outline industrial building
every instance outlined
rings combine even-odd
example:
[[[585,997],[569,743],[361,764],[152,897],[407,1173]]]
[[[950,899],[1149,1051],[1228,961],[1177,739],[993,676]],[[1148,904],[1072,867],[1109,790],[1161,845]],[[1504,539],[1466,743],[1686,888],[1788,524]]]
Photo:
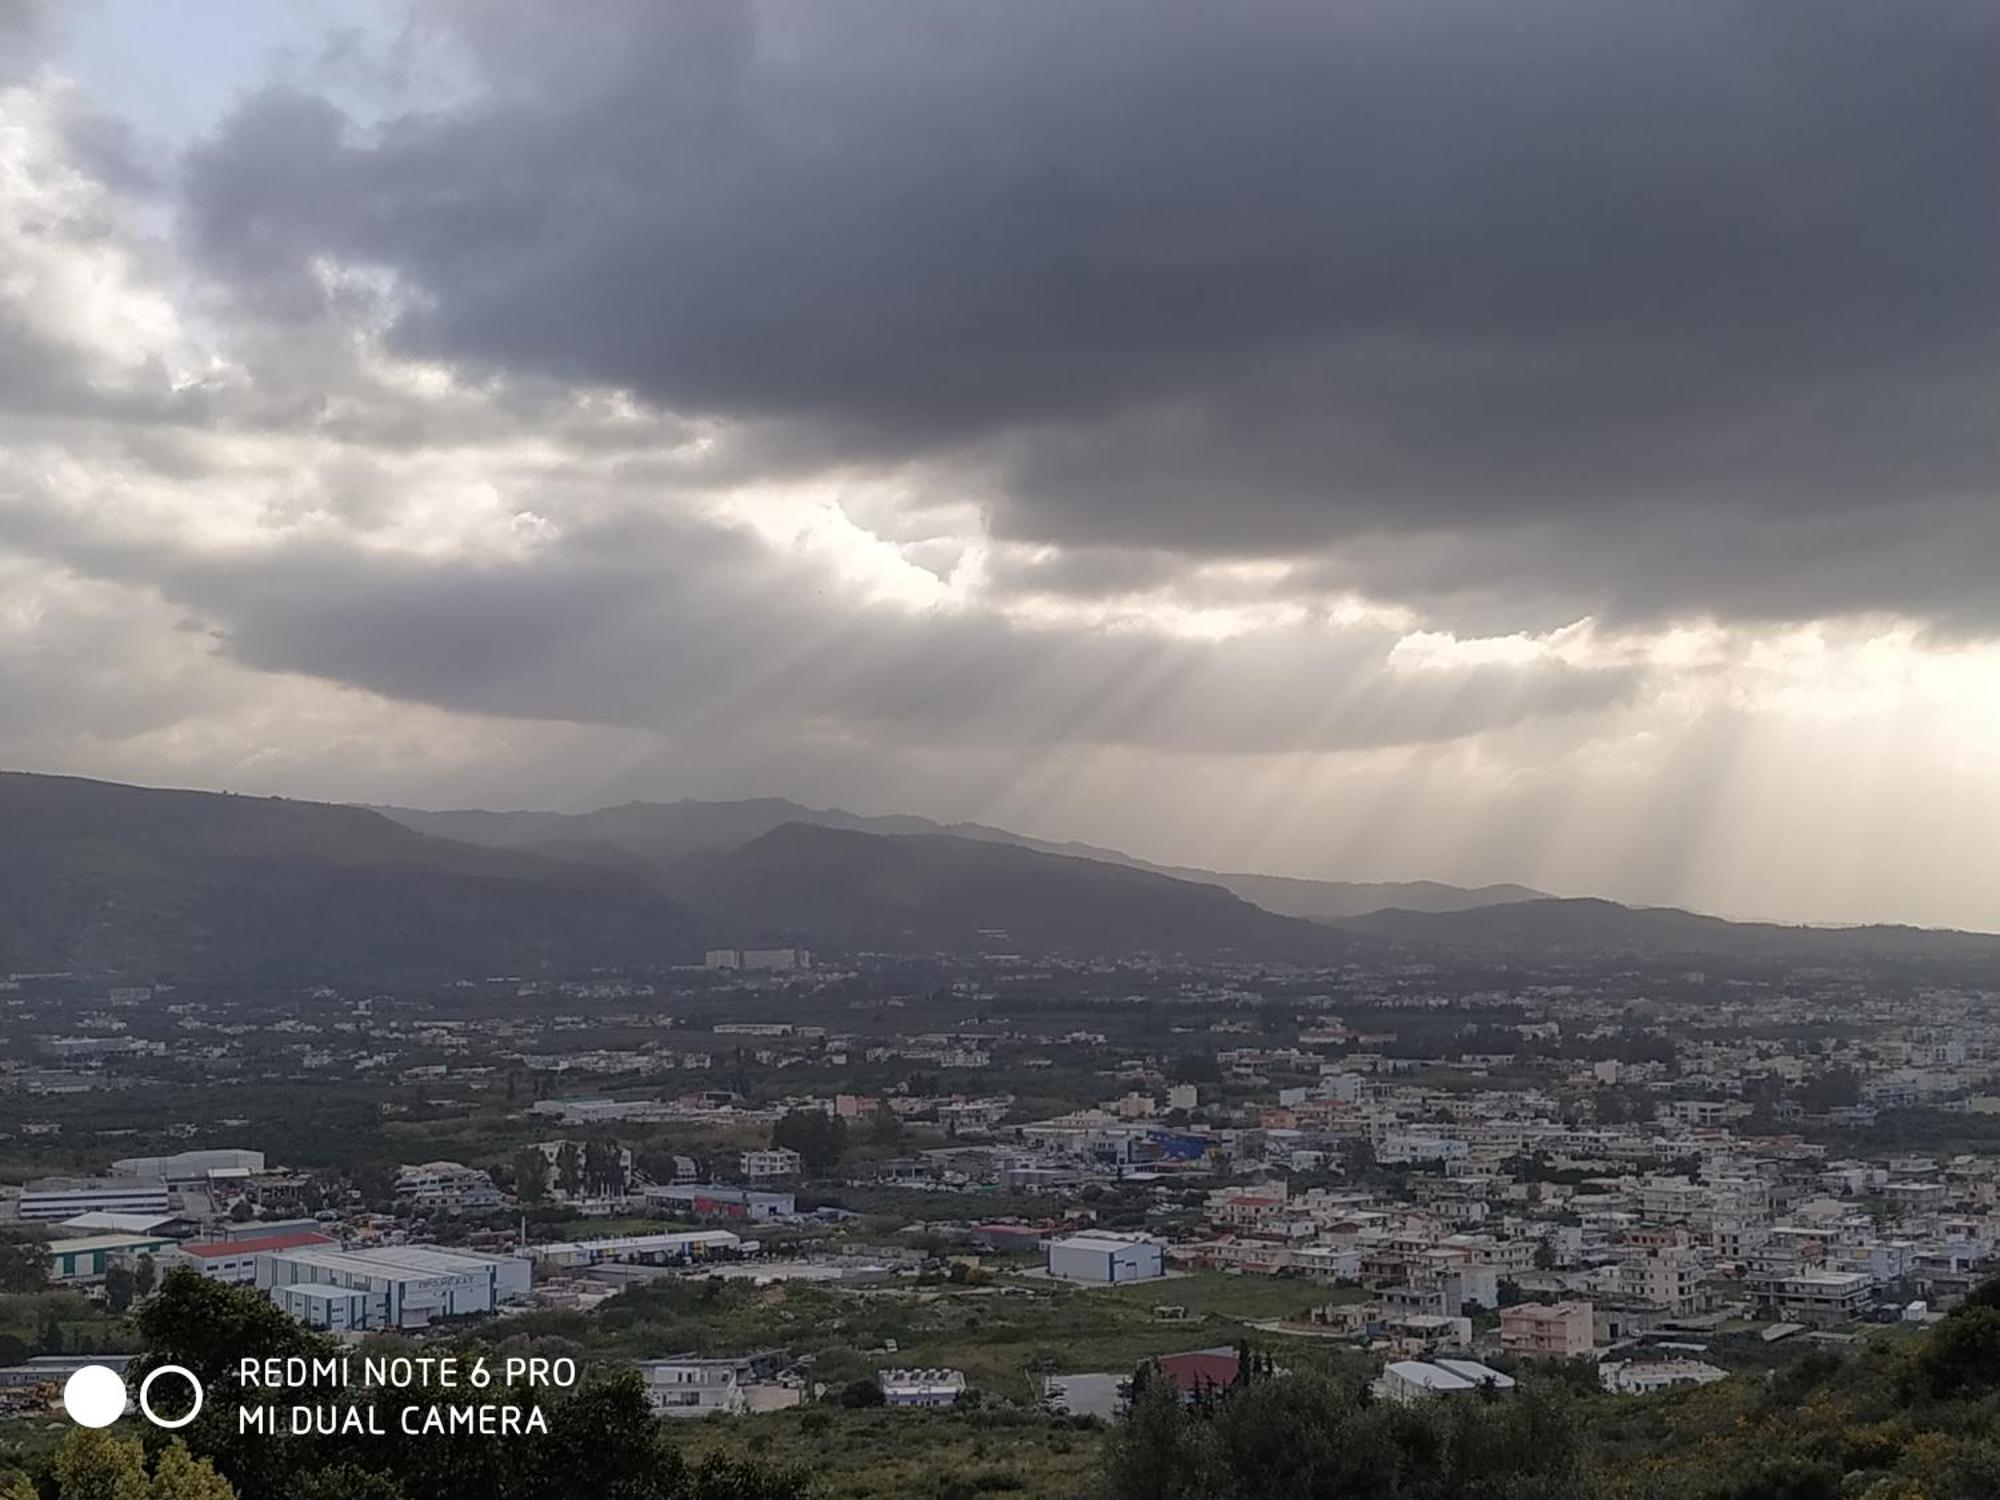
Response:
[[[418,1246],[397,1246],[365,1250],[299,1249],[261,1255],[257,1260],[256,1281],[287,1314],[312,1327],[339,1331],[418,1328],[441,1318],[492,1312],[504,1303],[528,1297],[533,1271],[527,1258],[483,1255]]]
[[[303,1231],[177,1245],[163,1260],[163,1265],[185,1265],[206,1279],[234,1285],[256,1285],[259,1257],[291,1250],[335,1246],[337,1242],[324,1234]]]
[[[731,1256],[743,1250],[744,1242],[733,1232],[722,1230],[705,1230],[618,1237],[579,1242],[553,1242],[532,1247],[533,1259],[549,1267],[569,1269],[605,1264],[667,1265],[687,1263],[715,1256]]]
[[[140,1255],[159,1254],[175,1244],[164,1236],[109,1234],[51,1241],[45,1248],[51,1259],[50,1279],[59,1283],[76,1284],[102,1281],[109,1267],[123,1260],[136,1261]]]
[[[796,1211],[796,1194],[787,1191],[761,1190],[719,1185],[678,1184],[648,1187],[643,1194],[649,1206],[664,1213],[684,1218],[765,1221],[792,1217]]]
[[[1079,1234],[1049,1242],[1047,1270],[1051,1277],[1090,1284],[1117,1284],[1163,1277],[1165,1273],[1163,1248],[1160,1243],[1146,1237],[1103,1234]]]
[[[201,1186],[214,1175],[236,1176],[265,1171],[266,1159],[262,1151],[231,1148],[218,1148],[188,1151],[166,1156],[124,1158],[111,1163],[113,1173],[120,1176],[164,1183],[170,1188]]]
[[[116,1177],[77,1179],[48,1178],[26,1186],[15,1209],[20,1219],[32,1221],[64,1221],[90,1212],[147,1215],[162,1219],[170,1213],[169,1190],[162,1180]]]

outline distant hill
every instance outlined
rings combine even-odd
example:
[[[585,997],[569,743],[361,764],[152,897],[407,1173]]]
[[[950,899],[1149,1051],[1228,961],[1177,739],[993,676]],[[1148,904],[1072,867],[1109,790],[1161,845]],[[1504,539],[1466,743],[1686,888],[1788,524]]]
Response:
[[[885,835],[790,822],[750,841],[710,865],[690,899],[736,943],[779,943],[891,952],[1058,952],[1084,956],[1140,953],[1331,961],[1351,947],[1351,941],[1325,927],[1264,911],[1221,889],[1105,862],[1049,854],[1024,847],[939,834]]]
[[[155,978],[334,979],[529,971],[548,965],[573,969],[595,962],[675,961],[699,954],[700,937],[689,913],[645,879],[596,867],[432,838],[363,809],[306,802],[142,788],[63,777],[0,772],[0,971],[99,970]]]
[[[429,812],[395,807],[374,809],[425,833],[494,847],[532,850],[626,866],[633,857],[657,869],[675,889],[712,859],[790,823],[885,835],[943,835],[1126,866],[1189,881],[1220,886],[1271,912],[1315,920],[1339,918],[1391,907],[1420,911],[1450,911],[1545,897],[1546,893],[1517,885],[1493,885],[1470,889],[1434,882],[1360,883],[1232,873],[1150,863],[1120,851],[1084,843],[1043,841],[979,823],[943,824],[911,815],[865,816],[834,809],[814,809],[785,799],[765,798],[725,802],[628,803],[585,813],[455,811]]]
[[[1672,908],[1631,907],[1600,899],[1542,899],[1454,912],[1380,911],[1339,921],[1339,928],[1360,937],[1390,941],[1424,952],[1450,951],[1532,957],[1643,955],[1775,960],[1833,965],[1848,961],[2000,962],[2000,936],[1893,925],[1817,927],[1731,921]]]

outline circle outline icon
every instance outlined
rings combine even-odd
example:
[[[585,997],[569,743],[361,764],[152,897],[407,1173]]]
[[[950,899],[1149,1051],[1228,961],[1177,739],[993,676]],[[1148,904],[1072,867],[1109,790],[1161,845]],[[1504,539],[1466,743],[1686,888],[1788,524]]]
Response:
[[[205,1390],[200,1380],[185,1365],[165,1364],[152,1369],[141,1381],[137,1398],[140,1410],[147,1420],[162,1430],[177,1430],[190,1424],[201,1412],[205,1398]],[[176,1419],[167,1419],[155,1414],[149,1403],[149,1393],[154,1381],[164,1374],[177,1374],[187,1379],[194,1392],[194,1404],[186,1414]]]

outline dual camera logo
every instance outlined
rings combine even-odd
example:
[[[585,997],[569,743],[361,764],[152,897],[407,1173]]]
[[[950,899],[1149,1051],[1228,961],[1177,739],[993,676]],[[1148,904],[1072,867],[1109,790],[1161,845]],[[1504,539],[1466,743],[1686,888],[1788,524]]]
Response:
[[[157,1427],[171,1431],[189,1425],[201,1411],[205,1392],[200,1380],[184,1366],[166,1364],[151,1370],[140,1383],[136,1401],[143,1416]],[[63,1404],[70,1419],[87,1428],[108,1428],[125,1413],[129,1399],[125,1381],[118,1372],[104,1365],[91,1364],[80,1367],[69,1376],[63,1390]],[[168,1418],[157,1413],[151,1403],[155,1383],[163,1377],[180,1377],[192,1391],[192,1403],[183,1414]]]

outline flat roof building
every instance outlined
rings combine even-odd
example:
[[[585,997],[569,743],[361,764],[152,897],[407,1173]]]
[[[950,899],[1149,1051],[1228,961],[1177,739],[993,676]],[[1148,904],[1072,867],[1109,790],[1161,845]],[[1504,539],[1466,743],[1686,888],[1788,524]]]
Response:
[[[1567,1301],[1555,1304],[1523,1303],[1500,1310],[1501,1345],[1507,1354],[1529,1357],[1579,1357],[1591,1354],[1594,1343],[1594,1306],[1587,1301]]]
[[[163,1236],[113,1234],[54,1240],[45,1247],[51,1259],[50,1279],[60,1283],[75,1284],[101,1281],[110,1267],[122,1258],[160,1253],[175,1243]]]
[[[1050,1241],[1046,1268],[1051,1277],[1089,1284],[1106,1285],[1161,1278],[1165,1274],[1163,1246],[1158,1242],[1142,1235],[1078,1234]]]
[[[527,1258],[490,1256],[423,1246],[395,1246],[364,1250],[307,1248],[259,1255],[255,1280],[285,1312],[309,1326],[333,1330],[417,1329],[441,1318],[493,1312],[504,1302],[526,1299],[531,1289],[532,1267]]]
[[[1511,1390],[1516,1383],[1511,1377],[1475,1361],[1454,1359],[1440,1359],[1433,1361],[1400,1361],[1389,1364],[1376,1383],[1376,1393],[1385,1399],[1410,1404],[1438,1397],[1466,1394],[1487,1388],[1497,1391]]]
[[[177,1244],[172,1253],[173,1262],[191,1268],[206,1279],[234,1285],[256,1285],[259,1256],[293,1250],[336,1246],[338,1242],[323,1234],[303,1231],[248,1238]]]
[[[237,1148],[217,1148],[188,1151],[164,1156],[124,1158],[112,1163],[112,1171],[120,1176],[162,1182],[170,1186],[194,1186],[202,1184],[214,1173],[240,1174],[265,1171],[266,1161],[264,1152]]]
[[[29,1184],[22,1192],[16,1210],[20,1219],[32,1221],[63,1221],[91,1212],[150,1215],[162,1219],[170,1213],[169,1190],[162,1180],[114,1177],[79,1179],[50,1178]]]

